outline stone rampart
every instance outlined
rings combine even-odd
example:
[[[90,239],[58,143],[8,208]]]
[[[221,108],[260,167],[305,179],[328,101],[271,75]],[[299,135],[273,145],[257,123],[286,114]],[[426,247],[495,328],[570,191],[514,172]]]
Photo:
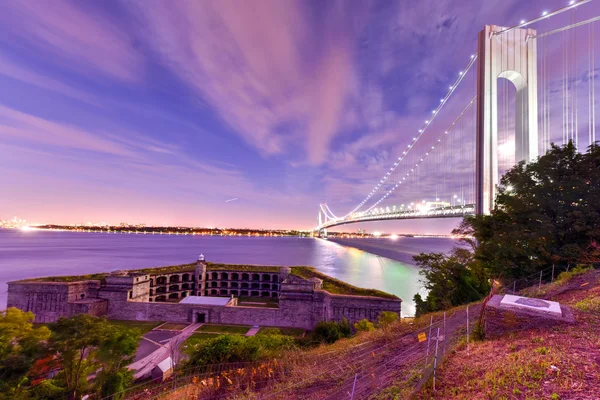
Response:
[[[192,322],[203,321],[213,323],[255,325],[312,329],[320,321],[340,321],[345,318],[352,324],[365,318],[375,322],[384,310],[400,314],[401,300],[376,297],[332,294],[321,289],[323,280],[315,278],[309,280],[290,275],[287,267],[279,273],[232,271],[211,271],[211,285],[214,278],[219,280],[219,290],[227,284],[227,290],[238,290],[233,284],[251,284],[270,285],[266,297],[278,297],[278,308],[239,306],[234,302],[226,306],[215,305],[182,304],[174,302],[158,302],[152,298],[151,291],[159,286],[174,285],[194,278],[190,273],[153,275],[149,274],[115,274],[107,276],[104,282],[98,281],[62,282],[22,281],[9,283],[8,306],[34,312],[36,316],[36,322],[52,322],[60,318],[82,313],[98,316],[106,315],[109,319],[151,321]],[[161,277],[161,283],[155,283]]]
[[[35,315],[35,322],[42,323],[54,322],[61,317],[69,317],[73,315],[72,303],[83,299],[92,298],[96,298],[101,282],[96,280],[89,281],[67,282],[30,282],[24,281],[8,283],[8,296],[7,307],[15,307],[27,312],[32,311]]]

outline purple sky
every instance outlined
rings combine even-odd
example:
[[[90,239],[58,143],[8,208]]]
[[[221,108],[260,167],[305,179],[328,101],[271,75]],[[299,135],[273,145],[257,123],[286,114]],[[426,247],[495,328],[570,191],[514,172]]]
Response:
[[[28,1],[4,0],[0,6],[0,220],[17,216],[35,221],[62,223],[109,222],[235,227],[310,228],[315,225],[319,202],[327,202],[336,213],[344,214],[362,200],[407,144],[469,59],[476,50],[476,36],[485,24],[512,25],[567,4],[565,0],[520,0],[484,1],[432,0],[410,1],[161,1]],[[448,232],[457,220],[368,224],[382,231],[417,232]],[[599,7],[595,4],[582,6],[579,17],[598,15]]]

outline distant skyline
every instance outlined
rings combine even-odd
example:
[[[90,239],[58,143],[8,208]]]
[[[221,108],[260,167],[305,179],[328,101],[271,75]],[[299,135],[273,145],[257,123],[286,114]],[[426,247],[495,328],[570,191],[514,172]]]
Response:
[[[175,1],[119,1],[77,2],[65,0],[29,1],[6,0],[0,6],[0,220],[17,216],[32,221],[60,224],[95,222],[214,227],[308,229],[316,224],[318,203],[326,202],[341,215],[356,206],[407,144],[422,122],[475,50],[477,34],[485,24],[511,25],[565,5],[567,0],[497,1],[434,0],[412,1]],[[448,233],[460,220],[446,219],[361,224],[339,228],[348,232],[363,229],[402,233]]]

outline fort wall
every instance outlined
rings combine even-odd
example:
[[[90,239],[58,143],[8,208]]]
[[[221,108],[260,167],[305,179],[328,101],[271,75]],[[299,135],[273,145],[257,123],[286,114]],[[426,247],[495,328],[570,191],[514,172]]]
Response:
[[[35,322],[41,323],[48,322],[53,322],[62,317],[69,317],[76,314],[80,311],[84,310],[88,307],[82,304],[78,306],[74,307],[75,302],[85,299],[96,299],[102,282],[95,280],[89,281],[67,282],[29,282],[25,281],[8,283],[8,294],[7,307],[15,307],[25,311],[32,311],[35,315]],[[105,306],[92,306],[97,313],[98,308],[105,308]]]
[[[340,321],[345,318],[352,324],[365,318],[375,322],[384,310],[400,314],[401,300],[379,297],[332,294],[322,289],[322,280],[317,278],[305,279],[290,274],[287,266],[278,273],[268,272],[228,271],[200,271],[175,274],[116,274],[107,276],[104,281],[95,280],[74,282],[21,281],[9,283],[8,307],[16,307],[25,311],[32,311],[36,316],[35,322],[52,322],[61,317],[69,317],[81,313],[121,320],[192,322],[203,321],[213,323],[292,327],[311,329],[320,321]],[[224,305],[179,304],[179,297],[173,297],[173,302],[157,301],[152,293],[160,277],[159,285],[180,284],[194,281],[200,277],[201,284],[185,290],[193,295],[195,290],[208,292],[213,282],[219,281],[219,291],[226,290],[229,297],[233,283],[265,285],[261,293],[268,298],[278,298],[278,308],[238,306],[236,300]]]

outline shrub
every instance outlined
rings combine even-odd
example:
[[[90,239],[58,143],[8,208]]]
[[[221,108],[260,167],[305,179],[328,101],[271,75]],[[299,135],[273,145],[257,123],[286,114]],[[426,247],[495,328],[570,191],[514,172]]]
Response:
[[[374,324],[368,320],[364,319],[354,324],[354,327],[356,331],[373,331],[375,328]]]
[[[235,335],[222,335],[215,338],[199,343],[191,355],[190,359],[190,363],[196,366],[229,362],[242,362],[257,361],[277,356],[282,350],[294,347],[294,339],[290,337],[276,334],[270,334],[268,335],[257,335],[252,337],[248,337]]]
[[[102,398],[111,396],[111,400],[121,400],[124,396],[124,391],[130,383],[131,379],[126,373],[118,372],[107,377],[104,381],[101,388],[101,394]]]
[[[266,327],[268,328],[264,328],[260,329],[257,335],[281,335],[283,334],[281,330],[281,329],[273,327]]]
[[[578,302],[574,305],[575,308],[581,311],[592,312],[599,312],[600,310],[600,298],[596,297],[592,297],[594,298],[589,298],[582,300]]]
[[[594,268],[584,264],[579,264],[573,268],[568,271],[563,272],[558,276],[557,280],[561,282],[567,282],[569,281],[576,276],[584,274],[593,269]]]
[[[482,341],[486,338],[485,337],[484,325],[480,319],[476,323],[474,328],[471,334],[472,339],[476,341]]]
[[[319,341],[327,343],[333,343],[339,339],[351,336],[351,329],[348,322],[345,318],[342,322],[328,321],[323,321],[318,323],[315,327],[313,331],[313,338]]]
[[[390,325],[398,320],[398,314],[394,312],[389,311],[385,311],[383,312],[382,312],[378,319],[378,324],[379,326],[384,328]]]
[[[66,396],[66,392],[65,388],[60,387],[56,385],[54,381],[50,380],[47,380],[42,382],[38,385],[33,388],[30,393],[34,399],[45,400],[51,400],[64,399]]]

